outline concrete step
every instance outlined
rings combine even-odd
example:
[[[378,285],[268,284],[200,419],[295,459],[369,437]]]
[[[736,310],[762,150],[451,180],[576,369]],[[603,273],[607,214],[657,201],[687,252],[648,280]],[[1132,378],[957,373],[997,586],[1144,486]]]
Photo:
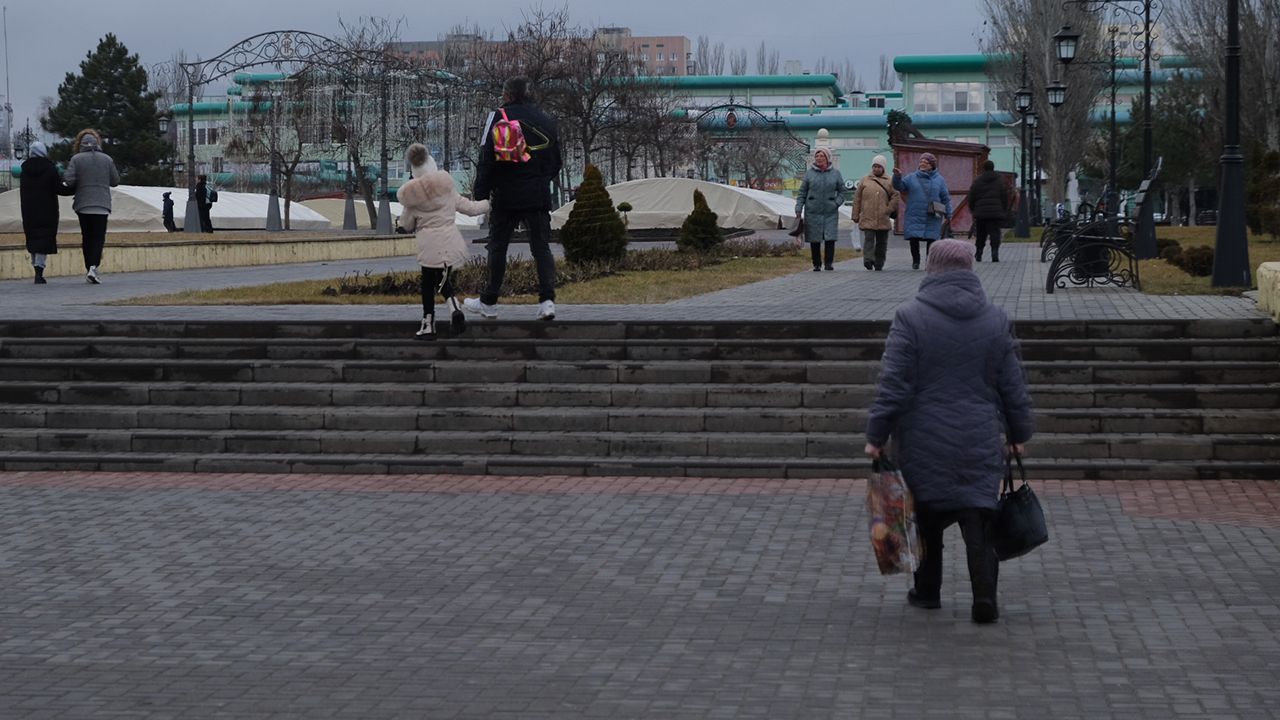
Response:
[[[6,404],[0,407],[0,428],[136,428],[222,430],[414,430],[686,432],[836,432],[856,434],[864,429],[868,413],[865,407],[850,408],[592,407],[425,407],[409,406],[375,407],[120,405],[96,405]],[[1040,433],[1140,433],[1244,435],[1280,434],[1280,412],[1275,410],[1153,409],[1094,408],[1040,409],[1036,410],[1036,428]]]
[[[469,323],[467,339],[534,339],[653,340],[695,339],[771,341],[782,340],[884,338],[890,323],[882,321],[710,321],[704,322],[670,321],[628,322],[594,321],[562,321],[550,322],[504,320]],[[410,317],[404,322],[342,322],[154,321],[71,322],[0,321],[0,337],[69,337],[282,338],[410,339],[418,323]],[[1205,338],[1216,339],[1276,336],[1276,323],[1268,317],[1237,319],[1191,320],[1154,320],[1024,321],[1015,325],[1019,338],[1076,340]]]
[[[293,360],[61,358],[57,359],[0,359],[0,381],[76,381],[121,382],[143,381],[271,383],[287,382],[352,383],[460,383],[637,384],[732,384],[757,385],[810,383],[827,385],[876,383],[881,367],[877,361],[766,361],[730,360],[633,362],[604,360],[569,362],[542,360]],[[1028,361],[1023,364],[1029,381],[1034,384],[1188,384],[1280,384],[1280,363],[1268,361],[1255,362],[1197,361],[1155,363],[1139,362]]]
[[[468,455],[639,457],[810,458],[858,458],[863,444],[856,433],[622,432],[399,430],[354,431],[346,430],[234,430],[85,428],[81,429],[14,428],[0,436],[0,452],[51,452],[257,454],[371,454],[394,455],[435,454]],[[1042,433],[1034,438],[1034,453],[1038,456],[1077,460],[1130,459],[1155,462],[1240,461],[1280,463],[1280,435],[1186,435],[1139,433],[1105,435]]]
[[[61,359],[86,358],[222,360],[456,360],[513,361],[524,360],[597,361],[602,360],[627,361],[750,360],[759,361],[878,361],[883,353],[883,339],[803,338],[775,344],[754,339],[678,339],[642,340],[580,338],[443,339],[429,344],[406,339],[326,338],[165,338],[141,337],[24,337],[0,339],[0,359]],[[1023,339],[1022,354],[1026,361],[1135,362],[1201,361],[1280,361],[1280,337],[1200,339]]]
[[[660,407],[867,408],[875,397],[874,384],[787,383],[738,385],[729,383],[554,383],[308,382],[109,382],[79,381],[12,381],[0,383],[0,403],[26,404],[223,406],[228,405],[306,406],[551,407]],[[1231,408],[1274,409],[1280,407],[1280,384],[1215,384],[1031,385],[1033,403],[1039,409],[1086,408],[1154,409]]]
[[[711,477],[780,479],[795,478],[860,478],[869,475],[870,463],[864,458],[770,459],[766,458],[646,457],[619,457],[442,455],[410,455],[221,454],[53,452],[0,452],[0,467],[7,471],[59,470],[74,471],[267,473],[563,475]],[[1156,462],[1141,460],[1080,460],[1034,457],[1025,462],[1032,483],[1042,479],[1280,479],[1280,465],[1273,462],[1232,461]]]

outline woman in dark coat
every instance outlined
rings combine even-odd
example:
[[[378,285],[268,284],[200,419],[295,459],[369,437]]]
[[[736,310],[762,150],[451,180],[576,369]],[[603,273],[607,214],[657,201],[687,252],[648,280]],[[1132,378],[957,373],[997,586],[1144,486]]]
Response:
[[[925,546],[924,558],[907,601],[915,607],[940,608],[942,536],[946,527],[959,522],[965,543],[973,595],[972,619],[978,623],[994,622],[998,616],[996,596],[998,563],[990,539],[991,519],[997,504],[1006,451],[1020,454],[1033,432],[1032,409],[1017,342],[1005,312],[989,302],[973,268],[973,245],[959,240],[936,241],[928,256],[927,275],[916,298],[898,309],[887,339],[877,395],[868,419],[866,453],[877,459],[890,436],[894,437],[897,463],[916,501],[917,521]]]
[[[31,144],[28,159],[21,165],[20,188],[20,206],[27,251],[31,254],[36,284],[47,284],[44,274],[48,255],[57,253],[56,237],[59,221],[59,196],[69,194],[56,165],[48,159],[46,146],[38,141]]]

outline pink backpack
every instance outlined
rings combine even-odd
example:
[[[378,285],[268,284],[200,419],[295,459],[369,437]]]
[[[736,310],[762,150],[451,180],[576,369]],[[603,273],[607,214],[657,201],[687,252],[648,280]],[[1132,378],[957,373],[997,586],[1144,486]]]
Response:
[[[500,108],[501,118],[494,123],[492,130],[494,145],[495,159],[500,162],[526,162],[531,159],[526,141],[519,120],[509,120],[505,109]]]

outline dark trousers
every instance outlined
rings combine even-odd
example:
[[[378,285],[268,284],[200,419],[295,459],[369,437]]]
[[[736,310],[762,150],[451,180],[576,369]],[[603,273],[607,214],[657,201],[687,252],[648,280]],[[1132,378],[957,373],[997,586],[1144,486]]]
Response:
[[[487,246],[488,256],[488,280],[486,288],[480,295],[480,301],[487,305],[497,304],[506,269],[508,246],[516,228],[522,221],[529,231],[529,244],[535,263],[539,287],[539,302],[555,299],[555,262],[550,247],[550,213],[544,210],[521,210],[509,211],[495,210],[490,213],[491,235]]]
[[[863,230],[863,251],[864,261],[870,261],[876,269],[882,269],[885,264],[889,230]]]
[[[991,249],[991,261],[999,261],[999,248],[1001,240],[1000,219],[976,219],[975,224],[976,259],[981,260],[986,245],[989,241]]]
[[[428,315],[434,315],[435,297],[438,292],[446,301],[455,295],[452,268],[435,268],[421,267],[421,292],[423,312],[424,317]]]
[[[823,266],[825,258],[825,266],[829,267],[833,265],[836,241],[831,240],[822,242],[810,242],[811,255],[814,268],[819,268]]]
[[[974,508],[948,511],[933,511],[927,505],[917,503],[916,508],[917,521],[924,544],[924,558],[914,577],[916,594],[923,598],[934,599],[939,598],[942,582],[942,559],[944,531],[953,524],[959,524],[965,545],[974,602],[986,600],[995,605],[997,596],[998,562],[991,540],[992,524],[994,511]]]
[[[82,249],[85,268],[100,266],[102,258],[108,222],[108,215],[78,214],[82,235]]]
[[[926,242],[925,253],[927,255],[932,244],[936,240],[932,239],[910,238],[909,242],[913,265],[919,265],[921,261],[920,250],[920,242]]]
[[[201,232],[212,233],[213,229],[210,216],[211,209],[211,205],[199,205],[198,209]]]

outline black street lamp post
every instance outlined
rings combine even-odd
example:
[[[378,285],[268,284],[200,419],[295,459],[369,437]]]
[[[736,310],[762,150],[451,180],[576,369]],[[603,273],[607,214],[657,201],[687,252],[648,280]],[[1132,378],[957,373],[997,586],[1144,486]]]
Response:
[[[1215,251],[1212,283],[1214,287],[1252,287],[1245,219],[1243,159],[1240,149],[1240,63],[1239,0],[1227,0],[1227,42],[1225,52],[1226,94],[1225,108],[1224,147],[1220,160],[1219,215],[1216,228]]]
[[[1025,239],[1030,237],[1030,225],[1028,211],[1027,154],[1028,142],[1027,135],[1028,121],[1032,104],[1032,95],[1027,86],[1027,58],[1025,52],[1022,57],[1022,84],[1014,94],[1015,109],[1021,117],[1020,140],[1020,164],[1019,173],[1020,187],[1018,207],[1014,230],[1014,237]]]
[[[1035,225],[1039,226],[1043,224],[1044,208],[1042,195],[1041,168],[1041,151],[1043,139],[1040,133],[1036,131],[1033,136],[1032,142],[1033,178],[1035,182],[1033,191],[1034,203],[1034,211],[1033,220]]]
[[[1065,68],[1073,63],[1077,65],[1106,65],[1110,72],[1110,104],[1107,190],[1103,193],[1103,201],[1107,214],[1115,219],[1119,208],[1119,193],[1117,176],[1118,168],[1117,100],[1118,84],[1118,46],[1116,36],[1119,28],[1113,24],[1109,29],[1110,39],[1108,57],[1104,60],[1081,60],[1076,57],[1079,35],[1066,26],[1053,36],[1059,60]],[[1049,86],[1050,103],[1054,108],[1064,104],[1067,86],[1058,80]]]
[[[1164,6],[1164,0],[1064,0],[1063,6],[1078,5],[1087,11],[1109,11],[1115,18],[1126,18],[1129,22],[1131,39],[1127,44],[1142,53],[1143,75],[1143,173],[1148,175],[1154,170],[1153,153],[1152,84],[1152,62],[1155,55],[1153,46],[1155,38],[1154,26],[1158,21]],[[1156,258],[1156,251],[1153,202],[1145,202],[1140,205],[1134,245],[1135,255],[1140,259]],[[1060,58],[1066,63],[1071,61],[1060,54]]]

